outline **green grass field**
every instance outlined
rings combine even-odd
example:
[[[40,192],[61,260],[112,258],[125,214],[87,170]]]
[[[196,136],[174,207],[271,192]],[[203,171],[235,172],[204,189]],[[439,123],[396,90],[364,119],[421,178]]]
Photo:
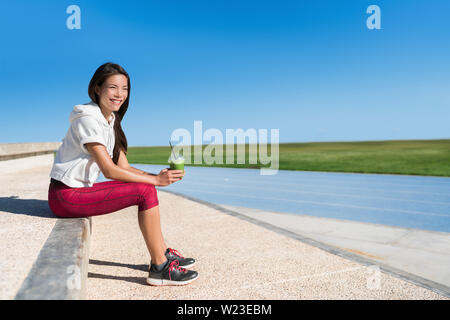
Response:
[[[286,170],[324,171],[333,172],[378,173],[416,175],[444,176],[450,177],[450,139],[444,140],[400,140],[356,142],[328,142],[306,143],[285,143],[279,145],[279,170]],[[129,147],[127,158],[130,163],[153,164],[167,164],[167,160],[170,154],[170,147]],[[249,164],[248,152],[249,146],[245,144],[246,156],[246,164],[236,164],[237,149],[235,144],[235,164],[217,164],[209,165],[203,164],[199,166],[210,166],[252,168],[269,167],[269,165],[260,165],[258,156],[258,164]],[[194,150],[191,146],[191,163],[194,163]],[[223,150],[223,163],[225,163],[226,149],[224,145]],[[269,156],[271,149],[269,144],[268,151]]]

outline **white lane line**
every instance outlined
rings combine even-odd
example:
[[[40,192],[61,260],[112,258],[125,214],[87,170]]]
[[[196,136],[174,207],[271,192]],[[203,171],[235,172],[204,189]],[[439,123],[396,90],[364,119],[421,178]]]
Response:
[[[246,195],[230,193],[207,191],[199,189],[195,189],[189,188],[188,192],[190,191],[213,194],[218,194],[228,196],[233,196],[241,198],[252,198],[260,200],[288,201],[291,202],[302,203],[313,204],[321,206],[329,206],[349,208],[363,209],[367,210],[382,211],[389,211],[397,213],[417,215],[432,216],[437,216],[446,217],[450,218],[450,214],[448,215],[436,213],[407,210],[397,209],[380,208],[372,207],[359,206],[349,205],[344,205],[336,203],[322,202],[309,201],[303,200],[298,200],[279,198],[265,197],[261,197]]]
[[[351,194],[332,193],[318,192],[310,191],[292,190],[276,188],[258,187],[227,184],[203,183],[195,182],[187,180],[183,184],[203,185],[208,186],[212,186],[230,188],[241,188],[261,190],[267,190],[287,192],[293,193],[310,194],[338,196],[346,197],[359,198],[375,199],[382,200],[389,200],[409,202],[414,202],[430,204],[437,204],[450,205],[450,202],[429,201],[423,200],[400,199],[396,198],[377,197],[371,196],[363,196]]]
[[[351,179],[351,177],[347,177],[344,175],[341,177],[336,177],[336,179],[332,179],[329,177],[321,178],[323,177],[303,177],[300,175],[296,178],[308,181],[312,181],[314,182],[319,181],[325,183],[334,183],[340,181],[346,180],[347,183],[358,184],[363,183],[378,184],[385,185],[389,185],[397,187],[422,187],[424,182],[432,183],[432,187],[440,188],[445,187],[450,188],[450,178],[446,177],[442,179],[449,179],[446,181],[429,181],[436,177],[429,176],[401,176],[415,181],[411,181],[410,183],[395,183],[383,181],[379,181],[384,177],[374,177],[370,178],[365,176],[360,177],[363,179]],[[278,181],[292,181],[292,177],[286,178],[277,176]],[[423,181],[417,181],[423,177]],[[440,184],[439,186],[436,184]]]
[[[446,193],[438,193],[431,191],[414,191],[396,190],[392,192],[395,192],[413,194],[429,194],[441,196],[445,196],[450,197],[450,192]],[[230,180],[228,181],[237,182],[243,182],[251,184],[256,184],[260,185],[265,182],[269,183],[273,186],[279,184],[275,181],[252,181],[226,177]],[[360,190],[377,191],[386,191],[386,190],[375,188],[354,187],[348,187],[345,185],[343,186],[338,186],[344,189],[351,190],[355,190],[362,191]],[[309,187],[318,187],[317,183],[313,185],[312,184],[294,183],[284,183],[280,186]],[[205,181],[216,181],[219,179],[207,179],[196,177],[190,176],[189,179],[193,179]],[[224,179],[224,177],[221,177],[220,180]]]

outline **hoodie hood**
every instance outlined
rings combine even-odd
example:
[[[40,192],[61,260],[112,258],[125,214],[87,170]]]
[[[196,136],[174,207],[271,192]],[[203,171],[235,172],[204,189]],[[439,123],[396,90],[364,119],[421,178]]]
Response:
[[[115,116],[112,112],[111,119],[111,123],[108,123],[108,122],[101,112],[101,111],[100,107],[94,102],[92,101],[88,102],[90,103],[84,104],[75,105],[69,117],[69,120],[71,124],[75,119],[86,116],[90,116],[95,118],[101,123],[106,126],[111,127],[114,125]]]

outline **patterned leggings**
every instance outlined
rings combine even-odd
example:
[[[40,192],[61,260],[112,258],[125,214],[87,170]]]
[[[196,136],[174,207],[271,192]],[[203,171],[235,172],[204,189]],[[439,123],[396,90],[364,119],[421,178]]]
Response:
[[[91,187],[72,188],[57,180],[51,179],[48,194],[48,202],[51,210],[57,217],[68,217],[75,218],[101,215],[117,211],[130,206],[137,205],[140,212],[149,209],[158,205],[159,203],[155,186],[150,184],[131,182],[111,181],[96,183]]]

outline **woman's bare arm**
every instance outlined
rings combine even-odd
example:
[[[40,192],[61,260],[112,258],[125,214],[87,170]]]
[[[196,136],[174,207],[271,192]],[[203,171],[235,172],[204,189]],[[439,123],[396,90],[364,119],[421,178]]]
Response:
[[[157,175],[143,174],[141,170],[136,169],[134,170],[130,170],[131,166],[129,166],[128,161],[124,162],[125,155],[121,153],[122,160],[119,156],[118,166],[114,163],[108,153],[105,146],[99,143],[87,143],[86,147],[98,165],[104,176],[108,179],[129,182],[141,182],[155,185],[156,186],[165,186],[180,180],[184,174],[182,170],[170,170],[164,169]]]
[[[120,153],[118,161],[118,166],[130,171],[133,172],[140,174],[145,174],[154,176],[158,176],[157,175],[152,173],[146,172],[142,170],[132,167],[129,163],[127,158],[126,157],[125,153],[121,150],[120,149]]]

